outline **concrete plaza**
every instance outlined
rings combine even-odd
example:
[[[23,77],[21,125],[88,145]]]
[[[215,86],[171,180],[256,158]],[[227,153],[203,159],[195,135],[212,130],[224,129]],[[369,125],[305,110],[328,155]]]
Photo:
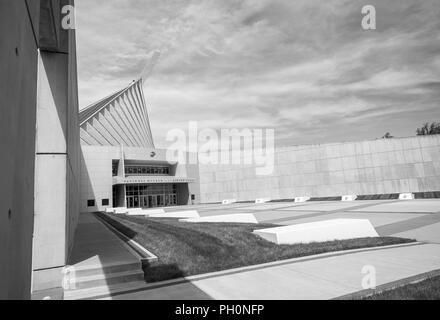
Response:
[[[110,295],[97,292],[95,298],[110,299],[296,299],[332,299],[362,290],[363,266],[371,266],[375,267],[378,286],[440,269],[440,200],[378,200],[343,202],[330,201],[298,203],[288,202],[272,202],[263,204],[239,203],[228,205],[213,204],[188,206],[184,209],[198,210],[202,217],[221,214],[254,213],[259,222],[285,225],[339,218],[362,218],[369,219],[380,235],[413,238],[420,242],[416,244],[402,245],[384,248],[374,248],[314,256],[230,270],[209,274],[194,276],[179,280],[153,284],[133,283],[120,287],[117,293]],[[166,208],[166,211],[182,210],[182,207]]]

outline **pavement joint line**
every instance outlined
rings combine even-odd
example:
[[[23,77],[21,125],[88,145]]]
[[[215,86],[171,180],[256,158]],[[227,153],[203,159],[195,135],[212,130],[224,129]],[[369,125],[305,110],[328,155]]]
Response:
[[[286,210],[282,208],[278,208],[280,209],[266,210],[268,211],[272,211],[289,212],[304,212],[321,213],[326,213],[331,211],[321,210],[308,210],[304,209],[298,210]],[[262,209],[261,211],[263,211]]]
[[[378,286],[374,289],[366,289],[341,296],[331,299],[332,300],[350,300],[366,298],[375,294],[378,294],[401,287],[411,284],[414,284],[440,275],[440,269],[437,269],[419,274],[387,283]]]
[[[300,210],[303,211],[307,211],[326,212],[335,213],[343,211],[353,210],[371,207],[384,204],[399,202],[401,200],[386,200],[381,203],[376,202],[372,203],[367,203],[356,205],[355,206],[355,201],[348,203],[346,201],[345,203],[353,205],[349,207],[345,208],[332,210],[328,211],[322,210]],[[329,202],[332,203],[344,203],[344,202],[340,201],[336,201],[338,202]],[[308,202],[309,204],[312,202]],[[291,206],[294,207],[296,206]]]
[[[379,234],[384,235],[391,235],[418,229],[435,224],[440,223],[440,218],[432,215],[425,215],[425,216],[409,219],[379,226],[375,228]],[[400,225],[400,229],[394,230],[399,227]],[[412,223],[410,227],[409,223]]]
[[[196,282],[202,280],[235,274],[259,270],[279,266],[316,260],[340,256],[352,254],[382,250],[388,250],[398,248],[422,245],[426,245],[427,243],[417,241],[415,242],[384,246],[380,246],[347,250],[344,250],[294,258],[276,261],[255,265],[247,266],[197,275],[151,283],[147,283],[144,287],[123,291],[88,297],[83,299],[98,299],[125,294],[151,290],[186,283]]]
[[[370,207],[378,205],[378,203],[373,203],[375,204],[364,204],[350,207],[346,208],[332,210],[328,211],[316,210],[300,210],[298,211],[305,212],[311,212],[311,213],[288,218],[289,217],[270,220],[273,223],[284,222],[286,221],[297,220],[305,218],[309,218],[322,216],[327,215],[342,213],[344,213],[350,210],[354,210],[364,208]],[[399,201],[401,200],[391,200],[389,201],[385,201],[381,204],[386,203],[394,203]],[[288,210],[276,210],[279,211],[290,211]],[[296,210],[291,210],[294,211]]]
[[[440,213],[440,212],[427,212],[429,211],[424,212],[418,211],[420,212],[411,212],[405,211],[407,212],[397,211],[360,211],[348,210],[343,212],[354,213],[371,213],[384,214],[382,213],[389,214],[410,214],[429,215],[434,215]]]
[[[318,204],[333,203],[339,203],[342,201],[321,201],[323,202],[315,201],[306,201],[305,203],[293,205],[291,204],[277,208],[269,208],[266,210],[257,210],[262,212],[267,211],[291,211],[289,210],[284,210],[287,208],[294,208],[314,205],[320,203]],[[357,208],[371,207],[372,206],[381,205],[387,203],[392,203],[402,201],[400,200],[381,200],[380,204],[377,202],[359,205],[354,205],[353,207],[349,207],[350,210],[353,210]],[[249,204],[245,204],[242,206],[236,206],[229,209],[245,208],[245,210],[252,210],[251,208],[255,207],[255,205]],[[200,211],[221,210],[225,208],[218,207],[212,208],[207,207],[200,209]],[[302,210],[300,211],[323,212],[328,212],[330,211],[318,210]],[[274,202],[270,204],[282,204],[279,202]],[[260,208],[264,207],[267,204],[263,204]],[[338,210],[332,210],[335,211],[340,211]],[[294,203],[293,201],[290,203]],[[369,200],[364,200],[367,201]]]
[[[289,205],[284,207],[277,208],[271,209],[273,210],[277,210],[275,211],[281,210],[279,211],[284,211],[283,209],[288,208],[292,208],[308,206],[314,204],[311,202],[306,202],[302,204],[293,205]],[[285,211],[289,211],[290,210],[285,210]],[[269,208],[268,210],[270,210]],[[305,211],[304,209],[303,211]]]
[[[304,219],[318,217],[328,215],[342,213],[375,213],[379,214],[384,213],[389,214],[393,213],[394,214],[417,214],[423,216],[428,216],[426,215],[432,216],[436,214],[434,213],[419,213],[405,212],[407,213],[401,212],[368,212],[358,211],[352,212],[344,210],[337,210],[333,211],[324,211],[326,212],[318,211],[311,211],[307,214],[290,217],[281,218],[275,219],[271,219],[264,222],[273,223],[275,223],[274,224],[283,222]],[[281,212],[283,211],[289,211],[285,210],[280,210]],[[300,211],[304,213],[304,210]],[[394,224],[393,222],[389,225]]]
[[[328,215],[328,213],[322,212],[318,212],[314,211],[316,212],[310,212],[310,213],[292,217],[293,216],[288,217],[273,219],[268,220],[265,222],[270,223],[275,223],[273,224],[284,222],[286,221],[297,220],[308,218],[318,217],[321,216]]]

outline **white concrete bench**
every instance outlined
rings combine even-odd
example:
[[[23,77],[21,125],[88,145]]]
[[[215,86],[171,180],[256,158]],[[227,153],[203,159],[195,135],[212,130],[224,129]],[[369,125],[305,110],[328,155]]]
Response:
[[[165,210],[161,208],[156,208],[158,209],[145,209],[141,211],[143,212],[139,213],[143,215],[149,216],[153,214],[164,214],[165,212]]]
[[[204,222],[215,223],[258,223],[258,222],[253,214],[230,214],[226,215],[219,215],[202,217],[198,218],[194,218],[180,219],[179,221],[185,222],[200,223]]]
[[[256,205],[257,204],[261,204],[271,201],[271,199],[269,198],[259,198],[255,200]]]
[[[126,214],[128,211],[129,210],[125,207],[117,207],[119,208],[114,208],[114,211],[112,211],[116,214]]]
[[[293,225],[271,228],[255,230],[254,233],[267,240],[279,244],[292,244],[316,242],[323,242],[337,240],[342,240],[358,238],[373,237],[379,237],[369,220],[365,219],[332,219],[334,220],[329,220]]]
[[[222,201],[222,203],[223,205],[232,204],[236,202],[238,200],[234,199],[226,199]]]
[[[311,197],[295,197],[295,202],[301,203],[299,202],[305,202],[311,199],[309,198]]]
[[[350,201],[355,201],[357,197],[357,195],[343,195],[341,201],[345,201],[343,202]]]
[[[403,194],[399,194],[399,200],[413,200],[414,198],[414,194],[410,193],[401,193]]]
[[[149,209],[137,208],[137,210],[129,210],[127,214],[127,215],[134,216],[147,216],[151,214],[157,214],[164,213],[166,212],[162,209]]]
[[[152,218],[198,218],[200,217],[197,211],[195,210],[186,210],[188,211],[183,211],[169,212],[157,214],[150,214],[149,217]]]
[[[114,213],[114,210],[116,209],[112,208],[106,208],[105,211],[107,213]]]

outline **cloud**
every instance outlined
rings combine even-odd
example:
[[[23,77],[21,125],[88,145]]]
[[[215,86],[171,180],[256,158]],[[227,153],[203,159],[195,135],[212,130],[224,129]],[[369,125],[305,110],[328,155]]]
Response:
[[[283,1],[279,0],[198,0],[187,1],[131,0],[101,0],[95,1],[77,0],[78,58],[80,100],[82,107],[125,86],[140,75],[154,52],[159,50],[162,56],[144,87],[156,144],[164,147],[166,132],[173,128],[186,128],[188,121],[198,121],[199,127],[222,128],[276,128],[277,145],[340,141],[377,138],[389,130],[393,135],[412,135],[416,127],[423,122],[440,118],[440,41],[440,8],[436,0],[371,0],[377,11],[377,31],[364,31],[361,27],[363,1],[335,0],[325,2],[314,0]]]

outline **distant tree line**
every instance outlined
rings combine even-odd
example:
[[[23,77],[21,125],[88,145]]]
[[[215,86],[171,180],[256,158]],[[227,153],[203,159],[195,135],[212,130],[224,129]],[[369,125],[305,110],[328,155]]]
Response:
[[[440,122],[434,122],[430,123],[425,123],[422,127],[417,129],[416,132],[418,136],[423,135],[427,135],[440,134]]]
[[[417,136],[428,135],[440,134],[440,122],[434,122],[430,123],[426,122],[422,127],[416,129]],[[382,135],[382,139],[387,139],[394,138],[388,131],[383,137]]]

